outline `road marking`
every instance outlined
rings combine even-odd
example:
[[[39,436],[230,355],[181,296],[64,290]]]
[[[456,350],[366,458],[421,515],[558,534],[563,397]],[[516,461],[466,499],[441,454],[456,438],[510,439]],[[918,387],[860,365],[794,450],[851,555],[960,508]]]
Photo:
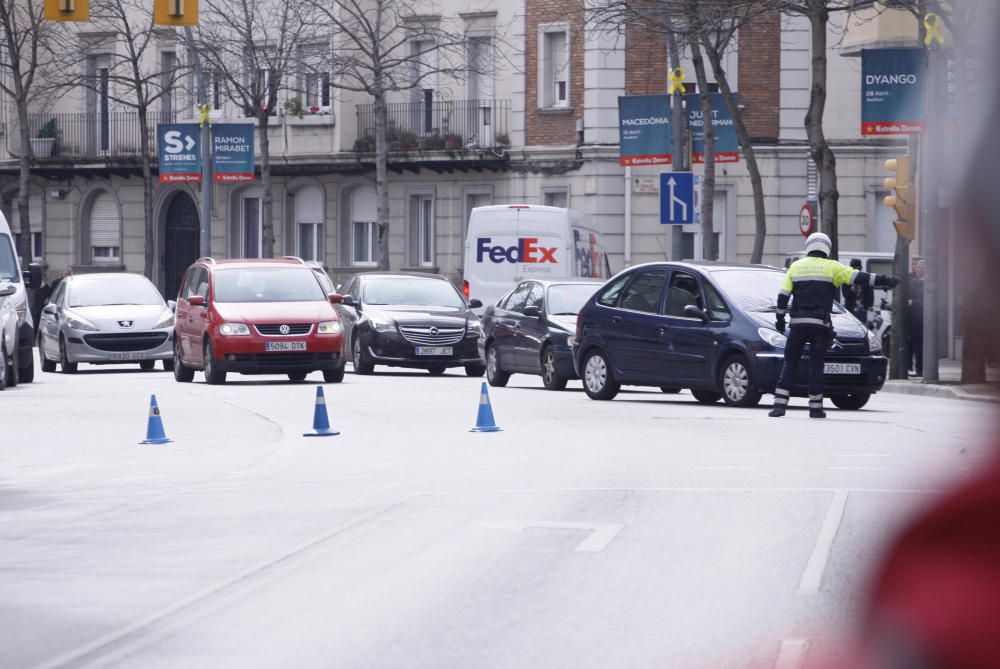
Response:
[[[876,467],[854,466],[832,466],[825,468],[830,471],[888,471],[890,467]]]
[[[851,453],[835,453],[833,457],[858,457],[881,458],[889,458],[894,456],[891,454],[873,454]]]
[[[731,465],[727,466],[697,466],[693,469],[700,470],[725,471],[739,470],[741,471],[760,470],[760,466],[746,465]]]
[[[800,582],[798,593],[802,595],[809,595],[818,593],[822,578],[832,547],[837,532],[845,511],[848,494],[847,490],[839,489],[834,492],[814,548]]]
[[[509,522],[493,523],[488,526],[498,529],[522,531],[530,527],[550,529],[590,530],[591,534],[573,550],[580,552],[601,552],[625,526],[620,524],[583,522],[545,521],[507,521]]]
[[[799,669],[802,665],[808,640],[801,640],[790,639],[782,641],[777,659],[774,666],[775,669]]]

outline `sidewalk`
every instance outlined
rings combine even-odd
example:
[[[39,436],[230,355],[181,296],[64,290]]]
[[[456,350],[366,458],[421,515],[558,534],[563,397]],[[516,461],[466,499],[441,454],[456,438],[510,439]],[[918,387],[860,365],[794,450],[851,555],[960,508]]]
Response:
[[[936,383],[926,382],[920,377],[911,377],[906,380],[890,380],[885,382],[882,392],[890,392],[983,401],[1000,402],[1000,367],[987,367],[987,384],[961,384],[961,361],[942,359],[939,363],[939,379]]]

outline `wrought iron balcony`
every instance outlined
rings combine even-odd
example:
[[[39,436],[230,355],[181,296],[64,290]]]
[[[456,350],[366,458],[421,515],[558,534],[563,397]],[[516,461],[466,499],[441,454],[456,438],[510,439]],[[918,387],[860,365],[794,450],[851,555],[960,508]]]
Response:
[[[141,136],[138,112],[115,112],[111,113],[47,114],[29,114],[29,132],[34,154],[37,159],[82,159],[105,160],[119,158],[136,158],[140,156]],[[174,122],[174,114],[148,112],[149,153],[156,158],[156,124]]]
[[[389,152],[430,151],[470,151],[501,148],[509,146],[508,131],[510,100],[485,99],[481,100],[439,100],[388,104],[386,138]],[[373,104],[357,105],[358,136],[353,148],[356,153],[372,153],[375,149],[375,120]]]

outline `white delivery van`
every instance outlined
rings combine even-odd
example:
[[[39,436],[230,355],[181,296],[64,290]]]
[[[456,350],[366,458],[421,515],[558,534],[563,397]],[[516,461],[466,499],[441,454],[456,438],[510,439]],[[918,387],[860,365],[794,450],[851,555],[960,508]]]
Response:
[[[527,278],[550,279],[577,277],[610,278],[610,269],[605,249],[597,232],[586,225],[586,216],[571,209],[521,204],[476,207],[471,212],[465,248],[463,292],[467,299],[479,299],[488,307],[517,283]]]
[[[41,283],[41,267],[33,263],[29,272],[22,274],[10,228],[4,216],[0,212],[0,324],[3,328],[0,338],[0,355],[6,368],[0,374],[5,387],[33,381],[34,374],[33,347],[34,339],[34,328],[28,302],[27,288],[38,288]]]

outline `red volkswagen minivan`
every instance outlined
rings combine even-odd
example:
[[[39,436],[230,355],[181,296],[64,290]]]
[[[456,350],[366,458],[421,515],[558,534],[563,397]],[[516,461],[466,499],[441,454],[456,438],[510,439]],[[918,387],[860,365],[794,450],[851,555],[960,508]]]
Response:
[[[322,371],[326,382],[340,382],[344,375],[344,342],[341,322],[332,304],[341,300],[339,295],[326,293],[309,265],[297,258],[216,260],[212,258],[200,258],[186,270],[177,299],[174,345],[174,375],[178,382],[191,382],[196,370],[203,370],[208,384],[224,384],[228,372],[247,374],[286,374],[291,381],[301,381],[312,371]]]

